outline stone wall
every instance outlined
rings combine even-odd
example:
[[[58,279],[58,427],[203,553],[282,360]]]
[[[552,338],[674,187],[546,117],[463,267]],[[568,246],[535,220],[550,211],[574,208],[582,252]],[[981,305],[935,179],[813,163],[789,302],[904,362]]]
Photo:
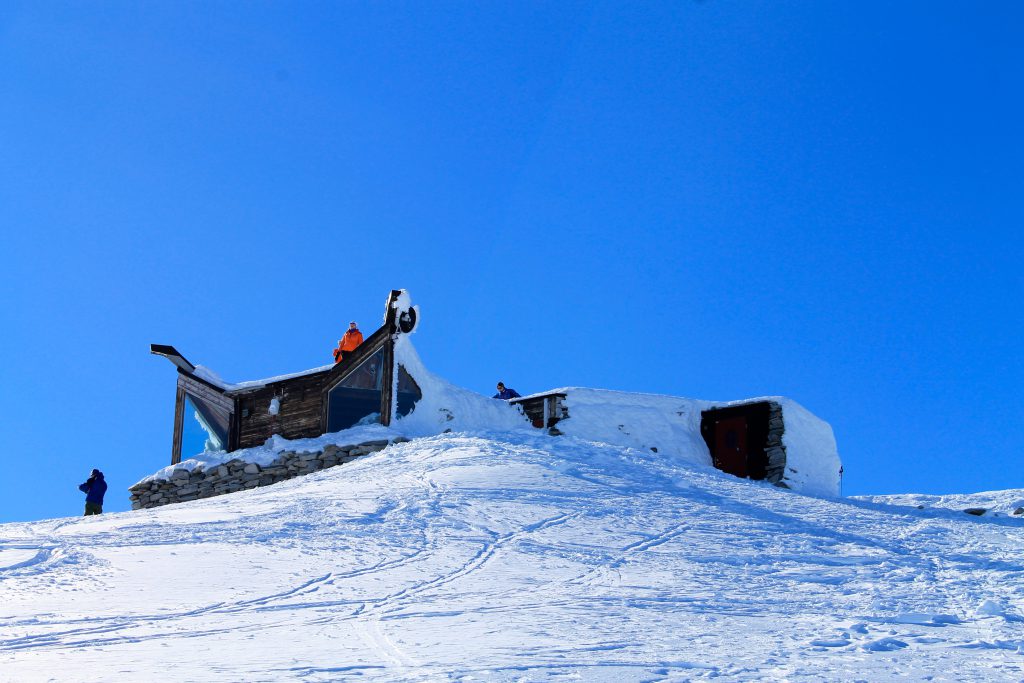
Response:
[[[398,443],[408,441],[404,436],[389,440],[377,440],[344,446],[328,445],[321,451],[306,452],[284,451],[270,464],[263,466],[236,459],[217,465],[210,465],[205,468],[198,467],[190,471],[184,468],[175,469],[168,479],[156,479],[139,483],[129,489],[132,509],[152,508],[173,503],[196,500],[268,485],[352,461],[359,457],[382,450],[390,443]]]
[[[786,454],[783,442],[784,422],[781,405],[773,400],[769,405],[769,419],[768,434],[765,446],[765,450],[767,458],[766,473],[765,480],[788,489],[783,481],[785,472]]]

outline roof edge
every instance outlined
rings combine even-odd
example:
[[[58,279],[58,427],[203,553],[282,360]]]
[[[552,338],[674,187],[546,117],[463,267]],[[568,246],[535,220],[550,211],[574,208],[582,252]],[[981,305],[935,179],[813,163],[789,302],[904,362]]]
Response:
[[[151,344],[150,349],[151,354],[163,356],[180,369],[190,374],[194,373],[196,367],[181,355],[174,347],[169,345]]]

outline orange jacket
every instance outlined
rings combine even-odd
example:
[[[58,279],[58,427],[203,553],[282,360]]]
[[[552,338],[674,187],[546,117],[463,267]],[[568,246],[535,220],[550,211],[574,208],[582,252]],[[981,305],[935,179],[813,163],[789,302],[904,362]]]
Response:
[[[349,329],[344,334],[340,348],[340,351],[347,352],[355,350],[363,341],[363,336],[358,329]]]

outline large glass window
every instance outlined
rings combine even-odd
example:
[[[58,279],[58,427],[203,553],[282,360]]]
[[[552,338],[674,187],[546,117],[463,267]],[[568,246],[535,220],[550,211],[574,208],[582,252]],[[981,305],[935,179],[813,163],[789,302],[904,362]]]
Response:
[[[381,391],[381,384],[383,373],[383,348],[366,359],[342,381],[328,392],[328,432],[334,432],[361,424],[380,423]]]
[[[415,381],[407,371],[404,366],[399,365],[398,372],[398,383],[397,410],[398,416],[404,416],[412,412],[415,403],[422,398],[422,393]]]
[[[231,414],[224,409],[186,392],[182,438],[182,458],[186,459],[204,451],[227,450]]]

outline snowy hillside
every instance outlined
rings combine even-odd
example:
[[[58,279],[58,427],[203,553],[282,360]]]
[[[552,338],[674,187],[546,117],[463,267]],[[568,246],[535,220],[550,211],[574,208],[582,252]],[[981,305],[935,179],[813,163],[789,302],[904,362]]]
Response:
[[[766,680],[882,680],[1015,681],[1024,679],[1024,524],[1019,517],[974,517],[955,510],[815,498],[721,474],[710,467],[641,450],[522,430],[441,434],[394,445],[350,464],[250,491],[151,510],[0,526],[0,680],[234,681],[435,680],[517,681]]]
[[[963,511],[970,509],[976,514],[994,517],[1016,515],[1024,515],[1024,489],[983,492],[971,494],[931,495],[923,494],[908,494],[865,496],[856,496],[856,500],[879,503],[894,506],[906,506],[918,509],[937,509]]]

